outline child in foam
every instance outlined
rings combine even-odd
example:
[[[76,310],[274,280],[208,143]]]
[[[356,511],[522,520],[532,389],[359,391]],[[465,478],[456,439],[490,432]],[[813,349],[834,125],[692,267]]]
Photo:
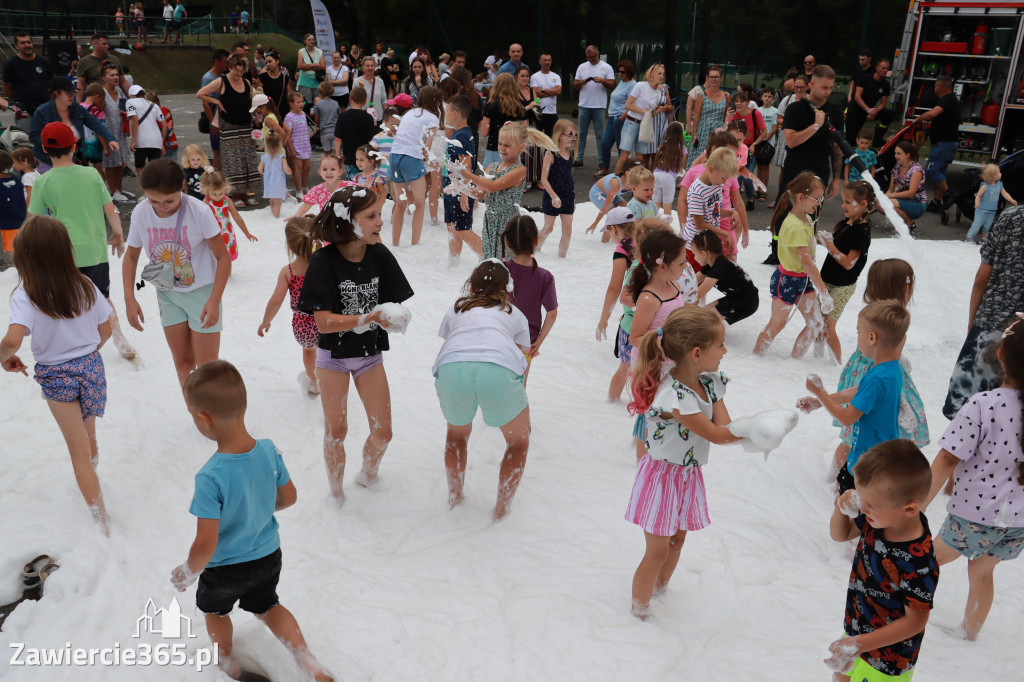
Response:
[[[839,543],[859,539],[849,579],[843,628],[845,636],[829,645],[831,656],[825,661],[837,682],[870,682],[886,680],[910,680],[916,667],[939,576],[939,571],[928,521],[922,511],[932,480],[927,459],[913,443],[905,440],[892,440],[878,444],[867,451],[855,467],[856,488],[837,498],[830,523],[831,538]]]
[[[925,505],[930,504],[950,475],[955,473],[955,487],[946,508],[947,515],[935,544],[936,557],[940,566],[963,556],[968,559],[969,590],[963,623],[957,634],[971,641],[976,638],[984,624],[994,600],[993,571],[1003,561],[1017,559],[1024,548],[1024,429],[1021,390],[1024,386],[1024,321],[1018,319],[1005,330],[997,351],[997,358],[1003,370],[1002,386],[974,395],[959,411],[939,442],[941,450],[932,464],[932,487]]]
[[[172,571],[171,583],[181,593],[197,580],[196,607],[204,613],[206,629],[219,654],[218,666],[232,679],[242,679],[243,670],[233,655],[234,632],[230,614],[236,603],[265,624],[293,656],[305,679],[326,682],[334,680],[310,651],[293,614],[280,603],[276,590],[282,567],[279,532],[275,513],[295,504],[297,493],[281,453],[270,439],[253,439],[244,423],[247,398],[245,385],[239,371],[227,361],[217,360],[203,364],[189,376],[183,388],[186,404],[200,434],[217,442],[217,451],[195,476],[195,490],[189,512],[197,518],[196,533],[186,561]]]
[[[278,312],[286,295],[289,296],[291,308],[293,312],[292,329],[295,340],[301,347],[305,372],[299,374],[299,382],[310,395],[317,395],[320,391],[315,372],[316,351],[319,338],[319,333],[313,316],[298,310],[298,302],[304,279],[315,245],[310,232],[310,228],[314,218],[310,216],[289,218],[285,227],[285,239],[289,253],[294,259],[279,272],[276,286],[267,305],[264,317],[257,334],[261,337],[270,329],[271,321]]]
[[[512,302],[528,319],[530,330],[530,348],[527,352],[528,365],[524,377],[524,387],[527,380],[532,360],[538,356],[542,344],[550,332],[556,319],[558,305],[554,277],[548,270],[539,267],[533,255],[539,242],[539,233],[532,217],[519,215],[512,218],[503,233],[506,252],[512,253],[512,257],[504,261],[511,275],[513,283]],[[543,323],[541,317],[542,306],[544,310]]]
[[[707,463],[711,445],[738,442],[740,438],[730,432],[726,426],[731,420],[723,399],[729,378],[718,369],[726,352],[724,323],[718,313],[706,308],[686,308],[673,311],[661,326],[643,335],[633,367],[631,412],[645,417],[649,423],[625,519],[643,528],[646,544],[645,554],[634,575],[632,586],[632,613],[643,620],[647,617],[651,598],[663,593],[676,567],[687,532],[704,528],[710,523],[702,468]],[[672,363],[670,372],[664,371],[666,361]]]
[[[221,299],[231,272],[231,261],[217,220],[207,204],[182,193],[185,177],[182,167],[168,159],[159,159],[146,165],[139,181],[148,200],[139,203],[132,212],[131,224],[136,227],[129,233],[122,271],[122,281],[128,321],[136,330],[143,331],[144,314],[135,296],[135,278],[143,248],[152,264],[173,262],[173,289],[165,291],[157,289],[161,321],[180,384],[201,364],[218,358],[222,325]]]
[[[105,534],[109,534],[109,522],[95,468],[99,462],[94,420],[104,415],[107,396],[105,370],[99,350],[111,334],[110,316],[112,308],[94,283],[78,271],[68,232],[58,219],[34,215],[25,222],[14,242],[14,263],[21,279],[11,298],[9,330],[0,343],[0,363],[6,371],[28,374],[27,367],[16,354],[26,336],[31,335],[32,353],[36,361],[34,376],[66,441],[78,486],[91,512]]]
[[[325,424],[324,452],[331,492],[340,505],[344,500],[343,481],[346,458],[344,439],[348,429],[347,410],[350,376],[363,402],[369,425],[369,434],[363,448],[363,465],[356,482],[365,487],[373,487],[377,482],[380,463],[392,436],[390,391],[381,353],[389,349],[387,316],[375,310],[380,303],[402,303],[414,294],[397,260],[379,239],[382,222],[378,197],[369,189],[348,186],[340,189],[331,196],[309,230],[312,238],[330,244],[315,252],[310,260],[296,308],[302,312],[313,315],[319,332],[316,366]]]
[[[506,442],[506,450],[501,464],[498,495],[493,516],[498,521],[507,514],[522,477],[529,445],[530,419],[524,376],[528,362],[526,354],[531,346],[529,325],[526,317],[511,302],[513,283],[508,269],[498,259],[486,259],[478,265],[467,282],[464,295],[445,314],[438,333],[445,340],[433,365],[436,389],[442,412],[448,424],[445,448],[445,463],[449,494],[449,505],[453,508],[462,502],[468,455],[468,442],[478,407],[487,425],[500,428]]]

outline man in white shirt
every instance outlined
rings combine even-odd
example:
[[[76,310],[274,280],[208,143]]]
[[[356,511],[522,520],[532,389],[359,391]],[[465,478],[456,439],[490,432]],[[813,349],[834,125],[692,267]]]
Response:
[[[585,52],[587,60],[577,68],[574,81],[574,89],[579,90],[579,150],[573,167],[582,167],[589,125],[593,123],[596,144],[600,145],[603,135],[607,116],[608,92],[615,87],[615,74],[613,68],[607,63],[600,59],[598,48],[593,45],[587,45]]]
[[[541,129],[550,137],[553,131],[554,126],[558,119],[557,108],[557,97],[561,94],[562,88],[560,76],[551,70],[552,56],[546,53],[542,53],[539,58],[541,70],[531,76],[530,84],[534,91],[534,96],[540,98],[541,116]]]

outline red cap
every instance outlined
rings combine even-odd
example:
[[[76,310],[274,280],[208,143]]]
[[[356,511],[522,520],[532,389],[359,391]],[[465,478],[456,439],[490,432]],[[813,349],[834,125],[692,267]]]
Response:
[[[76,137],[74,131],[67,125],[58,121],[46,124],[43,128],[41,134],[41,142],[43,147],[57,149],[69,148],[76,144]]]

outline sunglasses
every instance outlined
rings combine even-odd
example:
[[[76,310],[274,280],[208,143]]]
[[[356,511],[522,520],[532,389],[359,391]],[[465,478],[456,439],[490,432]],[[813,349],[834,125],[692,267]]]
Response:
[[[628,73],[623,69],[621,69],[617,71],[620,74],[624,74]]]
[[[570,139],[577,139],[578,137],[578,133],[574,132],[566,132],[561,135]]]

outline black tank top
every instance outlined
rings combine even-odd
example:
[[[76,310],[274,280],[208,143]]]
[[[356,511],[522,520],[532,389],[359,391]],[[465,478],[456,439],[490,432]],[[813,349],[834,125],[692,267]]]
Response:
[[[244,92],[234,90],[226,75],[222,76],[224,89],[220,97],[221,104],[220,119],[230,124],[238,126],[251,125],[251,115],[249,111],[251,104],[251,89],[249,84],[243,80]]]

